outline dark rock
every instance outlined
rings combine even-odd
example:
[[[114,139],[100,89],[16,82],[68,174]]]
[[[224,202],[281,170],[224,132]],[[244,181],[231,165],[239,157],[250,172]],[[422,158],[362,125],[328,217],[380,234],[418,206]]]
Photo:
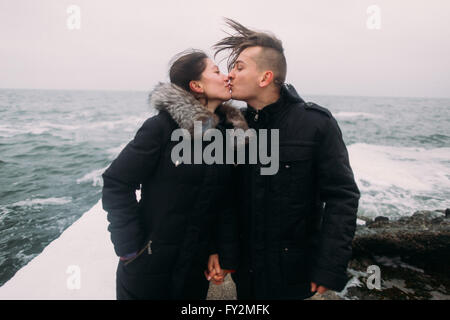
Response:
[[[445,216],[446,218],[450,217],[450,208],[447,208],[445,211]]]
[[[376,222],[383,221],[389,221],[389,218],[387,217],[381,216],[377,216],[374,221]]]
[[[437,218],[429,212],[420,211],[409,217],[405,217],[396,221],[387,221],[383,219],[376,220],[367,226],[358,226],[353,242],[353,257],[376,255],[399,256],[404,258],[408,261],[425,269],[430,270],[446,272],[450,263],[450,223],[447,219]]]
[[[358,225],[353,242],[353,256],[348,268],[360,275],[359,281],[363,283],[367,277],[362,276],[369,265],[378,265],[382,269],[384,284],[384,290],[369,290],[363,286],[349,288],[346,297],[351,296],[361,299],[450,299],[450,220],[444,218],[444,211],[418,211],[409,217],[405,217],[395,220],[390,220],[383,217],[379,217],[363,226]],[[449,209],[445,211],[448,217]]]
[[[436,218],[435,218],[430,221],[434,224],[439,224],[443,222],[444,220],[444,218],[440,217]]]

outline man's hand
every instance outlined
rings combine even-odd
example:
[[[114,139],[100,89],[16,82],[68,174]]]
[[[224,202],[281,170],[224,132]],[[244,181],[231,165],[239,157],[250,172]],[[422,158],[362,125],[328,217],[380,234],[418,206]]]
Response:
[[[316,291],[320,294],[322,294],[329,290],[329,289],[323,286],[317,286],[317,284],[313,282],[311,282],[311,292],[316,292]]]
[[[225,272],[221,269],[219,261],[219,257],[218,254],[212,254],[214,255],[210,255],[208,262],[208,267],[207,265],[208,270],[205,270],[204,274],[208,281],[212,280],[214,284],[218,285],[222,284],[225,276]]]
[[[208,281],[212,280],[215,285],[219,285],[223,283],[226,274],[235,272],[235,270],[222,269],[220,266],[218,254],[212,254],[214,255],[210,255],[208,262],[208,270],[204,271],[205,276]]]

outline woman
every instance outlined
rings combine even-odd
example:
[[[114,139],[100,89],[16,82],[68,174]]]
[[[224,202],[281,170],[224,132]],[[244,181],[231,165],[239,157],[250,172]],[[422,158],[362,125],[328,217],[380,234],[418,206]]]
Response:
[[[170,67],[170,83],[157,85],[150,95],[149,101],[151,106],[159,110],[159,114],[146,120],[133,139],[112,163],[103,175],[104,182],[102,202],[110,224],[108,228],[117,255],[121,257],[117,268],[116,291],[118,299],[206,299],[209,284],[204,275],[209,254],[219,253],[221,267],[225,269],[236,269],[236,257],[235,253],[237,242],[234,222],[232,174],[234,165],[218,164],[189,164],[172,160],[171,151],[180,141],[171,141],[171,134],[176,129],[185,129],[192,134],[194,130],[194,121],[201,121],[203,129],[215,128],[224,134],[225,129],[237,128],[248,129],[247,125],[239,110],[222,103],[231,98],[227,78],[207,55],[199,50],[181,55]],[[141,188],[141,200],[137,201],[135,191]]]

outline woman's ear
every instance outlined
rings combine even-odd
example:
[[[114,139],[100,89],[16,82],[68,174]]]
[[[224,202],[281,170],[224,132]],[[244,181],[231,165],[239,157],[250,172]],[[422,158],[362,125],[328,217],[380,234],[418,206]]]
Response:
[[[189,84],[189,86],[192,92],[197,93],[203,93],[204,91],[202,85],[199,81],[190,81]]]

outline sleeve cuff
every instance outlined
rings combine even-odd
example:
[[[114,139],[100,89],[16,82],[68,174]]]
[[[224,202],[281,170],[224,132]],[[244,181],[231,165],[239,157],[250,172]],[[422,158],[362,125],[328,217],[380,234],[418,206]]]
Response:
[[[339,292],[343,290],[349,279],[346,274],[339,274],[322,269],[317,269],[312,271],[311,281],[316,283],[329,289]]]

